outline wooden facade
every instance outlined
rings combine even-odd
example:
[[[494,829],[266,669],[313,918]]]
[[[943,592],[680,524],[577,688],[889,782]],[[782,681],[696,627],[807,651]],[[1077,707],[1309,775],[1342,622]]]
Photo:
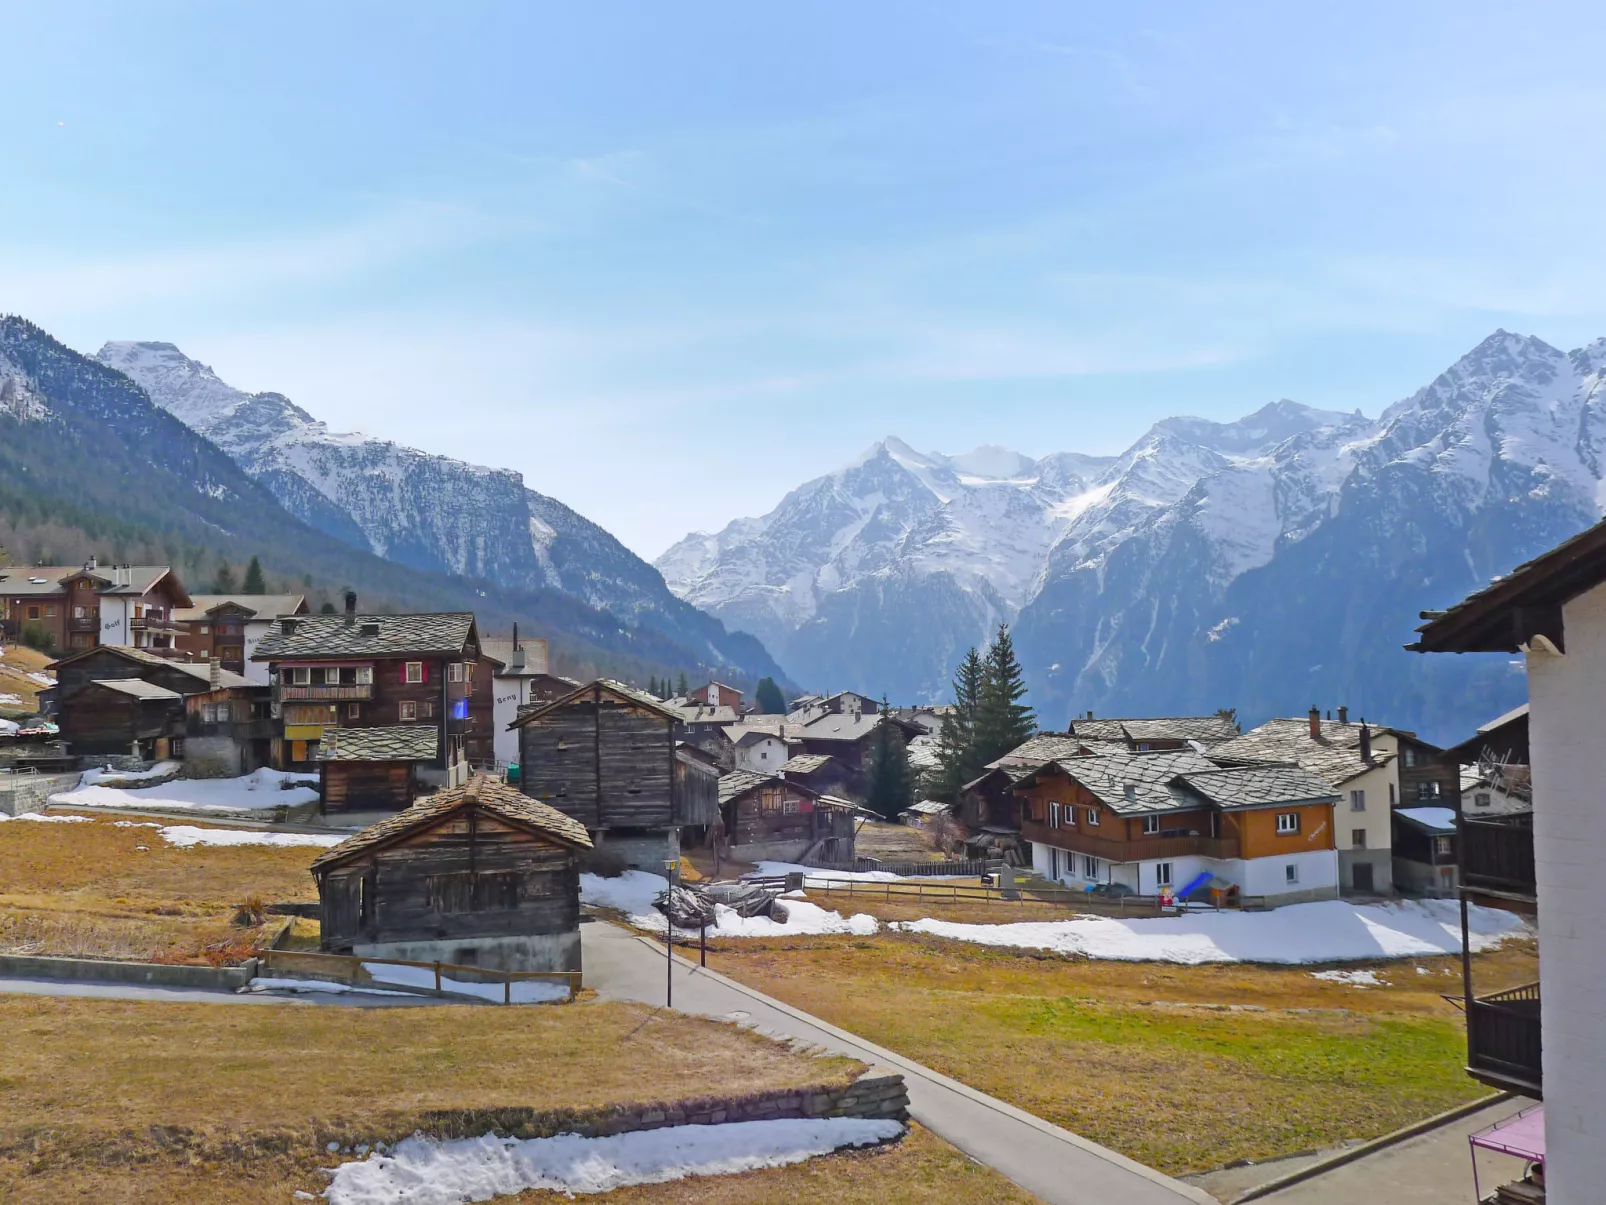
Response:
[[[1396,761],[1399,784],[1399,807],[1445,807],[1460,812],[1460,766],[1456,758],[1438,747],[1396,732],[1398,754]]]
[[[109,682],[88,682],[62,703],[59,713],[60,736],[74,754],[109,755],[137,754],[151,761],[168,757],[184,736],[184,700],[180,694],[159,686],[149,687],[158,697],[137,697],[117,688],[125,681],[135,686],[147,686],[136,678]]]
[[[362,812],[388,810],[399,811],[411,806],[415,798],[414,763],[410,761],[324,761],[319,768],[322,809],[325,813]]]

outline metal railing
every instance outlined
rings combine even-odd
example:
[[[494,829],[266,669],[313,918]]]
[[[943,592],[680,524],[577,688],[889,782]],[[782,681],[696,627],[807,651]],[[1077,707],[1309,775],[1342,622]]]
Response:
[[[582,985],[582,972],[547,971],[537,972],[511,971],[438,962],[425,962],[271,949],[261,956],[261,964],[268,969],[300,977],[392,991],[400,990],[498,1003],[481,994],[457,991],[443,983],[502,985],[503,992],[502,1004],[511,1004],[513,985],[520,982],[559,982],[566,987],[570,1002]],[[389,980],[373,975],[369,967],[394,967],[420,969],[430,972],[433,978],[433,987],[421,987],[403,980]]]

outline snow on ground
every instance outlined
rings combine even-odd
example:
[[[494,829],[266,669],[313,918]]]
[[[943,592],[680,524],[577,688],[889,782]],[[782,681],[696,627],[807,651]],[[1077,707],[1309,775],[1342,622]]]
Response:
[[[0,693],[0,706],[5,706],[22,707],[22,700],[21,696],[13,693]]]
[[[91,776],[129,781],[131,775],[94,771],[86,772],[78,788],[49,796],[51,804],[84,808],[114,808],[140,810],[170,810],[220,814],[268,809],[282,805],[294,806],[318,801],[318,791],[302,785],[282,790],[279,783],[290,778],[306,782],[305,776],[292,776],[264,768],[244,777],[225,779],[180,779],[158,786],[141,789],[125,789],[95,781]],[[158,776],[154,770],[142,773],[141,777]]]
[[[30,812],[21,814],[10,819],[24,820],[38,822],[73,823],[90,821],[92,817],[73,815],[51,815]]]
[[[1312,977],[1325,981],[1343,983],[1360,988],[1384,986],[1383,981],[1378,978],[1375,971],[1367,969],[1350,971],[1332,970],[1312,973]],[[1423,968],[1416,968],[1420,973]]]
[[[188,825],[160,826],[159,833],[168,843],[183,848],[199,846],[237,846],[256,845],[285,847],[310,846],[329,848],[347,839],[348,833],[325,835],[319,834],[274,832],[258,830],[211,829]]]
[[[1336,900],[1287,906],[1268,912],[1191,912],[1180,916],[1134,919],[1087,917],[1064,921],[996,924],[962,924],[928,919],[889,923],[888,929],[928,934],[989,945],[1049,950],[1097,959],[1195,964],[1219,962],[1314,963],[1396,958],[1458,953],[1461,947],[1457,904],[1439,899],[1362,906]],[[1498,946],[1503,940],[1530,932],[1520,917],[1500,910],[1469,906],[1469,921],[1473,952]]]
[[[900,1136],[904,1127],[896,1121],[849,1118],[791,1119],[671,1127],[597,1138],[566,1134],[540,1139],[501,1138],[491,1134],[475,1139],[438,1140],[418,1135],[401,1141],[387,1154],[376,1153],[334,1169],[325,1196],[332,1205],[451,1205],[539,1189],[569,1194],[599,1194],[629,1185],[662,1183],[694,1176],[724,1175],[795,1164],[842,1148],[874,1145]]]
[[[410,993],[375,988],[359,987],[340,983],[298,979],[263,977],[255,977],[239,991],[244,992],[284,991],[299,993],[360,994],[393,997],[411,997]]]
[[[364,962],[362,967],[375,981],[411,987],[434,989],[437,984],[433,968],[403,966]],[[554,980],[519,980],[512,984],[511,1003],[529,1004],[565,1001],[570,997],[567,984]],[[504,1002],[504,984],[461,981],[442,975],[440,982],[441,989],[498,1002]]]
[[[168,760],[157,763],[146,771],[123,771],[114,769],[109,766],[101,769],[91,769],[84,771],[80,778],[79,786],[98,785],[114,785],[162,778],[176,773],[182,768],[180,762]]]
[[[744,918],[722,904],[715,907],[715,923],[707,929],[709,937],[756,937],[831,934],[873,934],[879,929],[875,918],[861,914],[847,918],[804,901],[787,901],[785,924],[766,917]],[[666,889],[665,877],[631,869],[615,879],[586,874],[581,876],[581,903],[622,911],[633,927],[656,933],[667,932],[667,918],[653,906],[653,900]],[[677,935],[696,936],[702,931],[676,929]]]

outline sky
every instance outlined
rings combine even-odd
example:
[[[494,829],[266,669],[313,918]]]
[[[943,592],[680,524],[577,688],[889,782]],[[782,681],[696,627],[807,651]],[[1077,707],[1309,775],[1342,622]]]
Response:
[[[1606,10],[1587,4],[987,3],[471,3],[69,3],[0,6],[7,48],[0,115],[0,312],[21,313],[82,352],[111,339],[169,340],[241,389],[280,391],[332,425],[523,473],[527,485],[568,503],[650,558],[685,534],[769,510],[788,489],[839,466],[885,435],[949,453],[992,442],[1027,453],[1118,453],[1157,419],[1181,413],[1231,420],[1278,398],[1371,414],[1420,387],[1498,326],[1569,348],[1606,334],[1605,81],[1595,62]]]

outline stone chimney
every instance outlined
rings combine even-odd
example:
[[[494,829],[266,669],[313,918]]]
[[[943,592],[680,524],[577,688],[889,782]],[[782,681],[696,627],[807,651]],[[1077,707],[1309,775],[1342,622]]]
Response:
[[[1309,734],[1312,739],[1319,739],[1321,735],[1321,713],[1319,708],[1312,706],[1308,712]]]
[[[1337,715],[1338,723],[1342,725],[1348,724],[1348,711],[1347,706],[1340,706],[1337,710]]]
[[[1370,764],[1372,760],[1371,733],[1363,717],[1360,722],[1359,739],[1359,753],[1363,762]]]

